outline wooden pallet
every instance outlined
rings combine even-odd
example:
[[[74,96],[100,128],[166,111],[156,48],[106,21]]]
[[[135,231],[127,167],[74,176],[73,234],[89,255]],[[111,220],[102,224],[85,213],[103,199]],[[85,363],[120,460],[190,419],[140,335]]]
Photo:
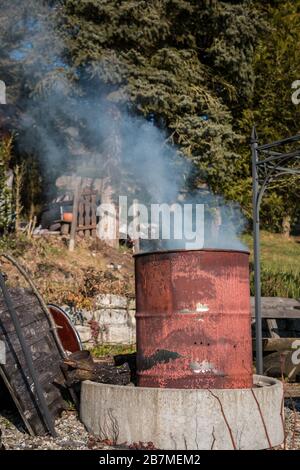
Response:
[[[65,404],[62,398],[61,391],[65,386],[65,378],[60,368],[60,364],[63,358],[57,345],[49,319],[44,311],[35,295],[28,289],[17,288],[9,290],[26,342],[30,348],[33,361],[50,413],[54,419],[64,408]],[[6,304],[0,292],[0,341],[5,342],[6,356],[6,363],[0,366],[0,374],[19,411],[28,430],[31,435],[42,435],[48,432],[44,419],[41,413],[33,381],[31,376],[17,335]]]
[[[87,238],[91,237],[96,238],[96,219],[97,203],[96,205],[97,197],[97,192],[89,190],[83,190],[79,201],[78,208],[78,224],[76,229],[79,236]]]

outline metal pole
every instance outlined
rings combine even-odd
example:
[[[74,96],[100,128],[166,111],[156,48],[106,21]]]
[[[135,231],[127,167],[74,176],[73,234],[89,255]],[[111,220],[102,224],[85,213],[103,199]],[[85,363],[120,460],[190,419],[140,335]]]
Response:
[[[16,331],[17,336],[19,340],[25,359],[28,368],[33,381],[34,389],[36,393],[36,398],[39,409],[44,419],[44,422],[48,430],[53,437],[57,435],[54,427],[54,423],[47,404],[42,387],[40,385],[36,371],[34,367],[32,355],[30,349],[26,343],[18,316],[14,307],[8,290],[5,283],[5,280],[2,274],[0,272],[0,287],[2,291],[4,300],[6,304]]]
[[[263,353],[262,330],[261,301],[261,283],[260,260],[260,228],[259,213],[260,209],[259,198],[259,186],[257,166],[258,158],[258,140],[255,127],[254,126],[251,138],[252,160],[252,169],[253,191],[253,230],[254,252],[254,269],[255,291],[255,318],[256,322],[255,326],[256,334],[256,370],[258,374],[263,375]]]

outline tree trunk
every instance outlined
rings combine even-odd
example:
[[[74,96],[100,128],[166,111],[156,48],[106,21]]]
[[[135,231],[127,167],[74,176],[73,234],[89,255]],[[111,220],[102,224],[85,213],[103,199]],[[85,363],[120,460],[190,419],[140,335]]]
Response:
[[[290,238],[291,226],[291,217],[290,215],[286,215],[283,217],[282,226],[282,232],[284,237],[286,238]]]

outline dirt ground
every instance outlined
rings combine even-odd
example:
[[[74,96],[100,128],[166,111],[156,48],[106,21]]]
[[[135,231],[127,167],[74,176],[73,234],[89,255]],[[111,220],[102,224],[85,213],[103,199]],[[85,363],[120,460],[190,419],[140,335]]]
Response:
[[[62,305],[73,303],[78,308],[92,309],[94,300],[97,295],[109,293],[125,296],[129,298],[134,297],[134,272],[132,250],[123,246],[118,249],[111,248],[100,242],[81,240],[78,243],[74,252],[68,252],[67,241],[60,237],[47,236],[29,240],[19,240],[13,248],[8,250],[26,270],[30,275],[47,302],[55,303]],[[1,258],[0,267],[7,275],[11,285],[27,285],[24,280],[10,263]]]

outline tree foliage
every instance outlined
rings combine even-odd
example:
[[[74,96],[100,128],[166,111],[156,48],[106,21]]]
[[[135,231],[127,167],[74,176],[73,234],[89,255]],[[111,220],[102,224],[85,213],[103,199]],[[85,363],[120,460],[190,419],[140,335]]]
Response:
[[[30,1],[3,0],[7,7],[0,16],[0,75],[9,86],[9,95],[26,110],[29,102],[38,104],[33,114],[36,121],[47,112],[47,102],[40,99],[50,94],[70,104],[73,97],[87,98],[93,96],[95,107],[103,97],[110,103],[126,106],[128,111],[152,120],[167,133],[169,142],[175,145],[183,156],[194,162],[193,185],[209,184],[212,190],[240,203],[245,214],[251,219],[251,163],[248,143],[252,125],[256,124],[261,141],[276,140],[298,132],[299,109],[291,103],[291,83],[300,78],[299,37],[299,22],[300,0],[269,0],[262,2],[255,0],[234,0],[230,1],[208,0],[92,0]],[[265,198],[263,208],[263,222],[267,228],[279,229],[285,214],[296,216],[299,204],[298,185],[293,181],[284,183]],[[67,160],[69,136],[67,131],[77,118],[78,127],[82,124],[75,108],[71,118],[61,111],[49,115],[49,127],[57,134],[57,148],[65,148]],[[29,151],[31,155],[36,151],[43,155],[43,149],[37,146]],[[54,175],[55,161],[51,169]]]
[[[230,186],[235,175],[239,157],[236,149],[242,137],[234,129],[229,105],[242,97],[248,98],[253,89],[254,77],[252,61],[260,20],[253,12],[248,1],[231,2],[170,0],[139,1],[86,0],[82,1],[66,0],[64,7],[63,26],[67,62],[75,69],[85,86],[100,86],[104,84],[108,87],[108,99],[120,103],[128,102],[133,112],[140,113],[147,117],[153,115],[158,125],[169,130],[170,141],[179,147],[182,153],[193,161],[199,170],[198,178],[209,183],[214,191],[225,193]]]
[[[299,133],[300,106],[295,106],[292,101],[292,85],[294,81],[299,80],[300,74],[300,53],[298,45],[300,38],[299,22],[300,14],[300,0],[292,1],[275,1],[267,2],[261,7],[262,13],[268,21],[268,27],[265,33],[261,37],[254,59],[255,85],[253,96],[249,104],[245,106],[240,115],[239,125],[241,130],[244,134],[251,134],[251,124],[255,123],[259,133],[260,143],[275,141]],[[299,200],[300,195],[299,186],[299,178],[288,176],[277,182],[266,195],[263,200],[262,209],[263,220],[266,228],[271,229],[282,230],[282,223],[286,217],[290,217],[293,223],[299,216],[300,207]],[[246,194],[245,181],[240,180],[241,192]],[[246,161],[248,153],[241,158]],[[248,208],[252,203],[248,199]]]

